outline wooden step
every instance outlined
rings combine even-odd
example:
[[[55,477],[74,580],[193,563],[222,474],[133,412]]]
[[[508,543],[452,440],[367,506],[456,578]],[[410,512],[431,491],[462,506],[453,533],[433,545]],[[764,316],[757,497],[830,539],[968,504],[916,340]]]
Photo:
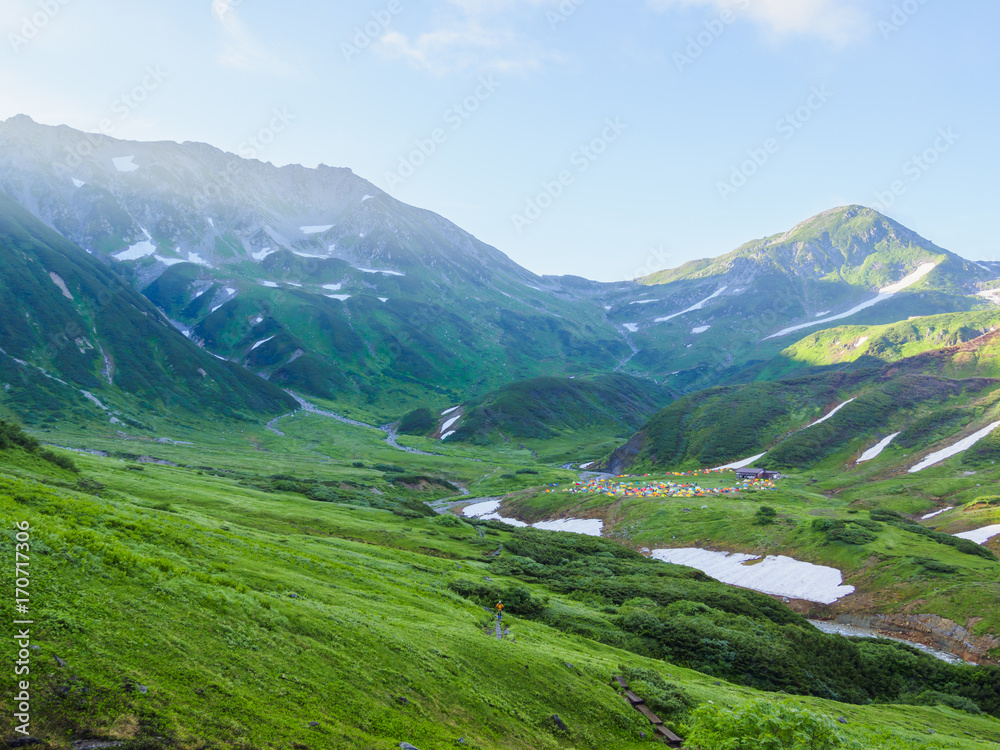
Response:
[[[610,684],[614,687],[620,687],[624,689],[628,689],[630,687],[624,677],[620,676],[614,676]]]
[[[644,703],[644,700],[629,690],[625,690],[624,694],[629,703],[633,705]]]
[[[654,733],[664,738],[667,744],[672,747],[681,747],[683,743],[683,740],[664,726],[659,725],[654,728]]]
[[[644,704],[640,702],[633,707],[649,720],[651,724],[658,725],[662,725],[662,720],[656,715]]]

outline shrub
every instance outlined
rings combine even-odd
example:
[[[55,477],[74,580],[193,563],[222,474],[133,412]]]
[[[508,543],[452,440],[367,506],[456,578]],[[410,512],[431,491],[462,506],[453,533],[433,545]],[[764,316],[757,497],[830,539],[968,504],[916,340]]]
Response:
[[[768,525],[773,524],[777,515],[777,511],[772,506],[760,506],[757,510],[754,517],[754,523],[758,525]]]
[[[790,701],[774,702],[760,700],[735,708],[724,708],[710,703],[701,705],[693,711],[686,744],[706,750],[829,750],[848,746],[832,720],[803,708],[798,708]]]
[[[632,691],[644,699],[649,708],[661,718],[676,720],[689,712],[697,703],[681,686],[666,680],[657,672],[651,669],[637,668],[620,665],[618,670],[626,677]]]
[[[920,565],[927,571],[945,574],[952,574],[959,571],[958,567],[936,560],[928,558],[914,558],[914,562]]]
[[[933,690],[926,690],[911,698],[907,695],[901,702],[917,705],[941,705],[964,711],[968,713],[977,715],[982,713],[980,706],[972,700],[966,697]]]

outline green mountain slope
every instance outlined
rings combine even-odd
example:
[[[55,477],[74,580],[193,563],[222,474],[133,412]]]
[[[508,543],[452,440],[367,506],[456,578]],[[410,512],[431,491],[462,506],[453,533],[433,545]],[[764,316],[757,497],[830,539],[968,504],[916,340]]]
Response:
[[[803,335],[844,319],[856,324],[887,324],[918,316],[973,310],[989,305],[977,292],[989,287],[1000,270],[1000,265],[971,263],[949,252],[873,210],[854,205],[825,212],[784,233],[752,242],[717,258],[697,261],[638,280],[649,287],[643,298],[618,304],[610,315],[615,322],[632,327],[632,341],[639,350],[625,369],[658,373],[672,386],[688,392],[732,378],[731,371],[766,361]],[[913,283],[890,294],[879,292],[909,278]]]
[[[828,317],[863,324],[886,324],[917,316],[977,309],[990,303],[976,294],[992,285],[1000,265],[966,261],[870,209],[852,206],[827,211],[784,233],[749,243],[717,259],[698,261],[633,282],[601,284],[574,277],[536,276],[436,214],[402,204],[347,169],[282,167],[240,158],[203,144],[123,141],[14,117],[0,124],[0,188],[42,221],[119,270],[182,330],[216,354],[297,391],[391,420],[436,397],[443,403],[478,398],[510,382],[541,376],[566,377],[621,372],[662,382],[683,393],[732,380],[733,371],[766,361]],[[865,308],[884,289],[931,265],[934,269],[909,286]]]
[[[638,427],[650,415],[670,401],[672,397],[668,390],[651,382],[619,374],[576,379],[560,378],[536,378],[513,383],[462,405],[462,417],[453,427],[455,433],[448,440],[487,444],[512,438],[541,440],[558,437],[561,433],[580,431],[602,431],[614,434]],[[432,427],[423,432],[428,433],[437,428],[437,423],[448,416],[433,420]]]
[[[406,741],[420,748],[459,745],[475,748],[637,748],[649,745],[650,724],[608,685],[611,675],[623,673],[675,729],[684,731],[695,704],[738,705],[781,689],[796,696],[796,704],[825,716],[844,716],[843,737],[873,748],[921,747],[929,725],[940,735],[939,747],[976,750],[1000,739],[995,669],[947,666],[902,646],[824,636],[773,598],[723,586],[690,569],[657,563],[610,541],[445,518],[402,517],[389,512],[319,503],[291,492],[269,493],[231,477],[179,467],[148,466],[140,477],[134,466],[82,455],[87,492],[51,475],[48,486],[6,466],[0,472],[0,509],[30,527],[32,589],[32,732],[55,749],[82,738],[123,742],[123,748],[304,746],[394,748]],[[506,639],[496,640],[488,607],[498,595],[506,602]],[[10,714],[3,714],[0,737],[14,737]],[[871,698],[931,705],[865,705]],[[12,552],[13,532],[4,531],[0,545]]]
[[[997,377],[1000,373],[994,366],[996,359],[996,331],[1000,324],[1000,311],[993,309],[974,313],[927,316],[882,326],[842,326],[828,329],[809,335],[782,351],[779,356],[753,372],[757,379],[772,379],[803,368],[845,365],[871,366],[876,361],[888,363],[914,357],[912,365],[927,360],[948,360],[950,366],[943,374],[958,378],[960,372],[973,372],[979,375]],[[970,356],[956,356],[961,352]]]
[[[806,470],[833,456],[850,463],[880,439],[894,432],[902,433],[895,446],[906,446],[911,457],[956,434],[970,433],[995,419],[1000,401],[1000,380],[988,376],[994,375],[996,335],[992,333],[959,346],[929,351],[887,364],[872,356],[859,358],[850,367],[789,374],[783,379],[712,388],[681,398],[657,414],[607,461],[609,470],[616,472],[646,468],[685,468],[718,466],[766,452],[758,465],[784,469]],[[966,456],[965,461],[990,454],[991,437]]]
[[[278,413],[294,404],[283,392],[240,368],[219,361],[184,338],[130,283],[48,228],[7,197],[0,197],[0,405],[36,425],[41,419],[110,420],[140,424],[170,411],[191,415],[213,415],[227,418]]]

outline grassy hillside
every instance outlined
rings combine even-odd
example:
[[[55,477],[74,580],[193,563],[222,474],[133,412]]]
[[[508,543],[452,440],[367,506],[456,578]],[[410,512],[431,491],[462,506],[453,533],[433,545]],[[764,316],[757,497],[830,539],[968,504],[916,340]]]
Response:
[[[739,705],[762,695],[752,685],[798,693],[797,705],[824,716],[846,718],[839,731],[866,747],[984,748],[1000,740],[1000,722],[976,710],[996,711],[983,686],[998,684],[985,672],[966,668],[953,672],[903,648],[820,635],[772,598],[721,586],[690,570],[648,561],[614,542],[435,517],[320,501],[295,490],[257,487],[251,457],[228,469],[158,466],[81,454],[82,475],[32,474],[0,458],[0,504],[4,517],[31,524],[33,644],[32,731],[54,748],[80,738],[124,740],[124,747],[396,747],[405,740],[421,748],[461,745],[475,748],[646,747],[649,724],[606,684],[623,670],[676,729],[685,731],[696,704]],[[824,688],[792,665],[809,653],[852,685],[851,669],[863,667],[869,682],[852,686],[862,703],[864,690],[885,690],[875,674],[890,675],[900,697],[924,706],[858,705],[813,696]],[[506,640],[492,638],[489,613],[482,610],[499,594],[508,605]],[[683,651],[659,630],[668,626],[703,645]],[[3,711],[0,732],[11,738],[10,711]],[[0,543],[10,555],[14,532],[5,528]],[[771,662],[791,668],[761,672],[754,666]],[[320,470],[322,480],[344,478],[341,471]],[[651,606],[655,600],[670,617],[663,621]]]
[[[175,330],[130,283],[44,225],[4,195],[0,197],[0,407],[36,425],[45,417],[54,422],[69,420],[82,423],[115,419],[141,424],[168,414],[236,419],[279,413],[294,403],[280,389],[244,370],[210,356]]]
[[[638,427],[649,416],[671,400],[670,391],[651,382],[624,375],[614,374],[585,378],[536,378],[512,383],[463,405],[463,417],[450,441],[471,441],[483,445],[513,438],[543,440],[556,438],[565,433],[584,431],[601,431],[615,434]]]
[[[995,377],[1000,373],[992,367],[995,360],[995,336],[990,336],[1000,325],[1000,310],[988,310],[979,312],[925,316],[884,326],[840,326],[816,332],[790,346],[757,374],[760,379],[772,379],[801,368],[853,364],[872,366],[873,361],[894,362],[936,350],[945,350],[936,356],[945,358],[949,353],[982,351],[973,363],[962,362],[948,372],[968,371],[972,365],[976,374]],[[988,335],[986,341],[974,341]]]
[[[768,451],[760,465],[785,469],[812,467],[832,456],[852,462],[881,438],[895,432],[903,433],[897,445],[916,453],[926,451],[944,439],[989,423],[996,416],[1000,381],[989,376],[996,372],[993,351],[998,340],[993,332],[957,346],[931,350],[887,364],[875,356],[859,357],[850,367],[822,367],[788,373],[783,380],[762,380],[741,385],[713,388],[681,398],[654,416],[625,444],[612,453],[608,463],[612,471],[635,470],[646,467],[713,467]],[[843,410],[818,424],[812,424],[843,403]]]

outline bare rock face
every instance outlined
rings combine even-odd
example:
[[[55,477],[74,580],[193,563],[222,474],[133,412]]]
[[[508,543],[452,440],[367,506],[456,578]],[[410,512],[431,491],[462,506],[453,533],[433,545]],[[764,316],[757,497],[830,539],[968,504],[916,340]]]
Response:
[[[986,635],[976,636],[966,628],[951,620],[934,614],[894,615],[841,615],[835,620],[841,624],[871,629],[884,634],[918,642],[936,649],[956,655],[968,662],[983,664],[996,663],[988,655],[990,650],[1000,647],[1000,637]]]

